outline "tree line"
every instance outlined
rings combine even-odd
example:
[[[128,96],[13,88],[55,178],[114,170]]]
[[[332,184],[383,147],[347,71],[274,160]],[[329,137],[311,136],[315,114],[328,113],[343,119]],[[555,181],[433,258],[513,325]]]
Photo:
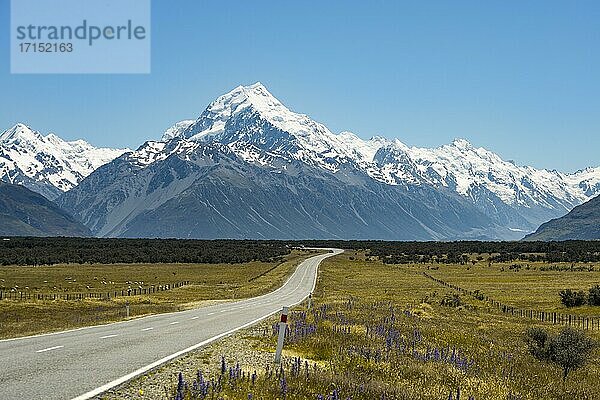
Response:
[[[125,263],[242,263],[254,261],[272,261],[290,253],[290,248],[282,241],[230,240],[191,240],[169,239],[110,239],[88,238],[67,238],[63,237],[53,238],[12,237],[0,239],[0,265],[49,265],[63,263],[100,263],[104,264]]]
[[[439,242],[407,242],[364,240],[304,240],[300,241],[254,240],[196,240],[174,239],[130,239],[13,237],[0,240],[0,265],[37,265],[67,263],[237,263],[253,261],[266,261],[288,254],[291,247],[332,247],[353,250],[366,250],[368,255],[390,264],[411,263],[456,263],[463,264],[477,260],[495,262],[523,260],[528,261],[563,262],[600,262],[600,241],[522,242],[491,242],[469,241]]]
[[[532,241],[520,241],[502,242],[498,241],[486,242],[481,241],[425,242],[412,241],[408,242],[382,241],[365,241],[357,240],[349,241],[327,240],[314,240],[310,241],[296,241],[296,245],[320,247],[335,247],[356,250],[368,250],[369,255],[377,257],[385,263],[395,264],[410,263],[456,263],[465,264],[471,260],[470,255],[481,255],[486,254],[485,259],[492,262],[532,261],[557,262],[600,262],[600,241],[556,241],[552,242]]]

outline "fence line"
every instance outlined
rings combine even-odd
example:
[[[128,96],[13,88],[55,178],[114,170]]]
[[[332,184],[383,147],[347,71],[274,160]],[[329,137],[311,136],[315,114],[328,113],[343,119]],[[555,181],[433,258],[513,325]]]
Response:
[[[484,295],[478,291],[467,290],[457,285],[451,284],[440,279],[434,277],[423,271],[423,275],[441,285],[474,297],[479,300],[487,302],[504,314],[508,314],[519,317],[532,319],[557,325],[563,325],[577,327],[586,330],[600,330],[600,317],[592,317],[588,316],[567,314],[529,309],[521,309],[516,307],[510,306]]]
[[[18,291],[0,291],[0,300],[17,300],[21,301],[32,300],[72,300],[95,299],[103,299],[107,300],[112,298],[151,294],[169,290],[189,285],[189,280],[180,282],[142,287],[130,288],[116,291],[98,292],[72,293],[41,293]]]

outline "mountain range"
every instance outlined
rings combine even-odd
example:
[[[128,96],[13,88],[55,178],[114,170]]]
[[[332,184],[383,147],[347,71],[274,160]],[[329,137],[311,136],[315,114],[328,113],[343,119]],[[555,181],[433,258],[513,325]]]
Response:
[[[15,184],[20,184],[43,195],[49,199],[54,199],[62,193],[71,189],[100,166],[109,162],[129,150],[121,149],[97,148],[82,140],[68,142],[51,133],[45,136],[23,124],[20,123],[0,134],[0,180]]]
[[[135,151],[95,149],[83,142],[64,142],[52,135],[44,137],[19,124],[0,137],[0,174],[48,196],[86,225],[95,235],[123,237],[256,238],[359,238],[411,240],[496,239],[519,239],[548,220],[560,217],[600,193],[600,168],[590,168],[570,174],[517,165],[488,150],[474,146],[462,138],[434,149],[410,147],[399,141],[378,137],[365,140],[350,132],[334,134],[325,126],[304,115],[289,110],[262,85],[258,83],[250,86],[240,86],[215,100],[194,120],[183,120],[167,130],[160,140],[146,142]],[[40,147],[52,157],[37,157],[31,149],[21,164],[21,150]],[[87,149],[89,156],[80,151],[68,151],[76,144]],[[84,168],[80,161],[89,157],[94,159]],[[6,148],[13,149],[8,158]]]

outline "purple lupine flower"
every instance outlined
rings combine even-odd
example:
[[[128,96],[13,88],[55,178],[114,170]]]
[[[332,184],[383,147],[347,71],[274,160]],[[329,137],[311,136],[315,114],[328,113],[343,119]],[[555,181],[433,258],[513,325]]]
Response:
[[[225,357],[223,354],[221,357],[221,374],[224,374],[227,370],[226,366]]]
[[[178,400],[183,400],[184,396],[184,392],[186,387],[186,384],[181,371],[180,373],[179,371],[178,380],[177,391],[175,399]]]
[[[284,375],[281,379],[280,382],[280,391],[284,398],[285,399],[287,395],[288,387],[287,381]]]
[[[339,393],[337,388],[333,390],[331,397],[332,400],[339,400]]]

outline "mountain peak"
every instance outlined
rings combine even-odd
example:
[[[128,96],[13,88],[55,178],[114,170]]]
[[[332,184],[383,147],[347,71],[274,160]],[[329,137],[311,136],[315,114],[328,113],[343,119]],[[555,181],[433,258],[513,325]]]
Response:
[[[11,182],[23,184],[29,188],[40,193],[48,198],[53,199],[61,192],[71,189],[94,170],[124,153],[127,149],[117,149],[97,148],[82,140],[67,142],[52,133],[45,136],[22,123],[18,123],[0,135],[0,180],[8,176]]]
[[[471,143],[465,139],[461,138],[455,138],[452,142],[452,144],[453,146],[463,150],[470,149],[473,147]]]
[[[13,139],[20,137],[29,139],[33,137],[32,136],[38,139],[42,137],[38,132],[34,131],[28,126],[22,123],[17,123],[11,128],[3,132],[0,136],[0,142],[6,142]]]
[[[244,86],[245,85],[241,85],[237,87],[249,91],[268,91],[264,85],[260,82],[258,81],[253,84]]]
[[[174,138],[183,136],[185,132],[189,127],[195,123],[195,120],[183,120],[176,123],[170,127],[166,130],[164,132],[161,138],[161,141],[165,142],[170,140]]]
[[[278,99],[274,97],[262,83],[258,82],[247,86],[239,86],[227,93],[221,96],[214,102],[210,105],[208,109],[216,109],[229,108],[232,113],[239,109],[242,109],[248,106],[253,106],[257,111],[272,114],[278,112],[290,112]]]
[[[237,87],[213,101],[193,124],[184,132],[183,137],[198,139],[223,133],[227,121],[248,109],[259,114],[261,118],[268,121],[279,129],[302,136],[313,129],[307,126],[315,123],[305,115],[292,112],[270,93],[263,84],[257,82],[251,85]]]

